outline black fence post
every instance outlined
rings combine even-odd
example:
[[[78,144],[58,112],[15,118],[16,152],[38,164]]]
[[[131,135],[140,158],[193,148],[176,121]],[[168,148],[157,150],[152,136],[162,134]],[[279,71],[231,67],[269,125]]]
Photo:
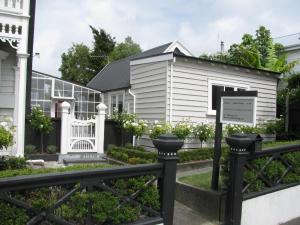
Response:
[[[183,141],[178,139],[176,136],[169,134],[160,136],[158,139],[153,140],[153,144],[158,150],[158,162],[163,163],[164,166],[163,177],[158,180],[158,186],[160,194],[161,213],[164,221],[164,225],[172,225],[173,223],[174,206],[175,196],[176,173],[177,163],[178,159],[177,152],[183,145]]]
[[[245,136],[239,137],[229,137],[225,139],[230,148],[229,159],[229,168],[228,181],[229,185],[227,195],[225,214],[225,225],[240,225],[241,221],[242,206],[243,196],[242,192],[243,186],[243,178],[244,168],[248,155],[250,154],[248,150],[249,146],[254,142],[249,137]]]

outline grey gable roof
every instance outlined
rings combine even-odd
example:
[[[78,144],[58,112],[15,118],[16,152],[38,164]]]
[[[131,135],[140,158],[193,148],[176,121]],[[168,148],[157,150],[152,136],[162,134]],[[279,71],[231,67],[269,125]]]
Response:
[[[124,58],[111,63],[105,66],[86,86],[103,92],[111,90],[114,90],[128,88],[130,87],[130,60],[135,59],[147,57],[153,55],[161,54],[173,43],[171,42],[166,44],[147,50],[141,53]]]

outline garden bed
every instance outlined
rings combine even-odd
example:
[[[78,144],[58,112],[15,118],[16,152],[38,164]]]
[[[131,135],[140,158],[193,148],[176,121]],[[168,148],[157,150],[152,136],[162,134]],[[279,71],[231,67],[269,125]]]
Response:
[[[32,160],[41,159],[45,161],[58,161],[59,157],[59,154],[28,154],[27,156],[26,154],[26,158]]]

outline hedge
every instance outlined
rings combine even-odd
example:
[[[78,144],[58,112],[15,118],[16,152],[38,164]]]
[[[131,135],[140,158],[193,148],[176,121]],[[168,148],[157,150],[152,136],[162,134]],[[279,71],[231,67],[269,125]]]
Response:
[[[147,181],[153,178],[150,176],[142,176],[133,178],[106,180],[105,184],[116,191],[119,195],[114,195],[109,192],[102,191],[96,188],[91,192],[87,192],[84,187],[73,195],[68,201],[61,205],[59,209],[59,215],[66,220],[75,224],[85,224],[85,219],[87,215],[88,203],[93,202],[92,221],[93,224],[111,224],[130,223],[136,221],[143,216],[141,207],[135,204],[133,205],[125,201],[121,200],[122,196],[130,196],[140,190],[141,190],[140,194],[134,199],[144,206],[150,207],[156,210],[160,208],[158,189],[153,185],[146,186]],[[47,210],[53,206],[62,196],[75,186],[79,187],[79,183],[72,185],[66,185],[25,190],[10,193],[11,196],[21,200],[32,206],[35,210],[40,211]],[[0,209],[1,224],[11,225],[20,224],[26,224],[32,215],[24,209],[15,206],[0,199]],[[81,169],[89,165],[73,166],[59,169],[66,171]],[[42,173],[46,170],[32,170],[32,174]],[[29,170],[27,169],[22,169],[28,174]],[[2,171],[8,174],[10,170]],[[92,168],[97,166],[93,165]]]
[[[257,159],[248,161],[252,168],[246,167],[244,173],[244,184],[252,183],[246,191],[246,193],[258,192],[268,188],[268,187],[264,181],[259,175],[258,171],[261,171],[263,168],[263,174],[267,179],[273,183],[282,177],[288,168],[286,164],[279,160],[274,160],[265,167],[266,164],[271,157],[262,157]],[[283,155],[283,159],[287,162],[293,166],[293,170],[289,171],[287,175],[283,179],[280,184],[289,184],[296,183],[300,182],[300,152],[293,152],[291,153],[287,153]],[[222,165],[221,177],[226,188],[228,185],[228,174],[229,170],[228,165],[228,154],[223,156]]]
[[[151,152],[147,151],[141,147],[134,147],[130,146],[120,147],[110,145],[108,148],[107,154],[113,158],[131,164],[138,164],[151,163],[156,162],[157,154],[157,152]],[[213,149],[211,148],[205,148],[201,149],[197,149],[181,150],[178,152],[179,160],[180,163],[192,161],[203,160],[212,159],[213,157]],[[226,149],[225,147],[222,149]]]

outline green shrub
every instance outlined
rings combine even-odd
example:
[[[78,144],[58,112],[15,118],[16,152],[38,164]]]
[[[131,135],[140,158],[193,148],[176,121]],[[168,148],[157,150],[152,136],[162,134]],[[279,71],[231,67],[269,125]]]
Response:
[[[180,163],[192,161],[203,160],[212,159],[213,157],[213,149],[211,148],[204,148],[200,149],[184,150],[181,150],[178,152],[179,160]]]
[[[34,154],[38,153],[36,146],[34,145],[28,144],[30,145],[26,145],[24,151],[26,155],[29,154]]]
[[[9,170],[25,169],[26,167],[26,159],[21,157],[2,157],[0,160],[0,171]]]
[[[214,130],[212,126],[207,124],[199,124],[195,126],[193,132],[195,137],[200,140],[201,144],[201,148],[204,141],[206,141],[214,136]]]
[[[26,215],[26,210],[16,207],[8,203],[1,200],[0,201],[0,214],[1,222],[0,224],[7,225],[22,225],[27,223],[29,218],[27,214]]]
[[[189,122],[183,121],[178,123],[177,123],[173,129],[172,128],[172,133],[178,137],[178,138],[183,140],[192,133],[192,128],[190,124],[187,123]]]
[[[0,122],[0,150],[2,150],[4,148],[8,148],[8,147],[13,145],[13,142],[14,126],[9,125],[12,123],[12,119],[10,118],[5,118],[4,121]]]
[[[268,121],[265,125],[265,133],[268,134],[274,134],[279,135],[284,133],[285,131],[284,125],[285,127],[284,122],[285,124],[284,119],[283,117],[280,117],[280,119],[276,119],[275,121]]]
[[[57,152],[57,146],[53,145],[48,145],[47,148],[47,150],[46,150],[48,154],[56,154]]]

